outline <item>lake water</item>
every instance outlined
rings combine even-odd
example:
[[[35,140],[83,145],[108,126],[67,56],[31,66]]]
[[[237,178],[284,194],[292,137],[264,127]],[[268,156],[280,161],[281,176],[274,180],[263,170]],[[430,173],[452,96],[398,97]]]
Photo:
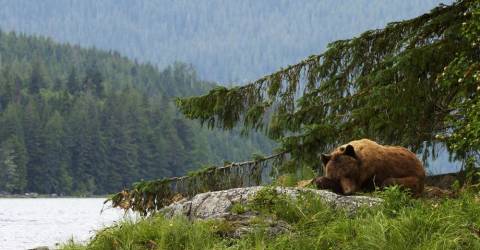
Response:
[[[53,246],[57,243],[62,243],[73,237],[74,240],[81,241],[87,240],[99,229],[123,218],[123,211],[116,209],[105,209],[101,214],[104,198],[38,198],[34,199],[8,198],[0,198],[0,249],[5,250],[9,250],[26,249],[38,246]]]

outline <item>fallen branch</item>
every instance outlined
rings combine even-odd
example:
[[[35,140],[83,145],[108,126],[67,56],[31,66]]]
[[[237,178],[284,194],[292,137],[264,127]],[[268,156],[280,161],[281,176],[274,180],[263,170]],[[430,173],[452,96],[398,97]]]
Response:
[[[186,176],[168,178],[152,181],[144,181],[134,184],[131,189],[126,189],[112,196],[105,203],[111,202],[112,207],[124,209],[126,211],[131,210],[146,215],[154,212],[176,201],[185,197],[191,197],[197,194],[212,191],[216,191],[244,187],[257,186],[266,182],[267,177],[275,174],[271,171],[274,167],[275,161],[285,157],[285,152],[283,152],[263,158],[239,163],[233,163],[220,167],[211,167]]]

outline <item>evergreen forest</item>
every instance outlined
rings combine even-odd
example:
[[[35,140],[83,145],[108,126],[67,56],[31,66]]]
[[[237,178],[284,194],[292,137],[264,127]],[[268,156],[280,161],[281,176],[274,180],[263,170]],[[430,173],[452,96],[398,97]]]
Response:
[[[119,190],[137,181],[181,175],[204,164],[219,164],[226,160],[236,160],[249,159],[253,153],[269,152],[273,144],[262,136],[253,135],[246,139],[237,132],[210,131],[202,128],[196,123],[185,119],[177,111],[172,97],[180,96],[199,95],[216,85],[199,80],[191,65],[176,63],[161,70],[150,64],[141,64],[130,60],[116,52],[104,52],[94,49],[84,49],[77,46],[56,44],[50,39],[0,31],[0,193],[21,193],[28,192],[76,195],[107,194]]]

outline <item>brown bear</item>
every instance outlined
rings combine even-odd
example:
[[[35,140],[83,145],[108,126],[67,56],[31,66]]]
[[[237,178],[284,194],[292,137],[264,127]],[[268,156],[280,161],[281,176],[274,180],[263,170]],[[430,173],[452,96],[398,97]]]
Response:
[[[395,146],[384,146],[368,139],[362,139],[353,141],[339,147],[329,154],[322,154],[322,161],[324,165],[324,176],[316,178],[314,181],[319,189],[329,189],[337,193],[348,195],[352,194],[358,191],[370,191],[376,187],[383,187],[397,184],[411,190],[414,195],[422,193],[424,185],[425,175],[425,171],[421,162],[414,153],[403,147]]]

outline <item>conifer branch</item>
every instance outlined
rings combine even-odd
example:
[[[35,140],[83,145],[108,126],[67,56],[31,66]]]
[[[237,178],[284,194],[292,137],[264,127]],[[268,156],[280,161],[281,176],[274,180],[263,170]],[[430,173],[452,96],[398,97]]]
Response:
[[[273,177],[275,171],[271,171],[278,159],[284,157],[285,153],[281,152],[270,156],[259,159],[237,163],[233,163],[220,167],[211,167],[180,177],[174,177],[153,181],[144,181],[134,184],[131,189],[126,189],[114,195],[104,203],[111,202],[112,207],[123,208],[125,211],[130,210],[142,213],[144,215],[155,212],[163,207],[168,205],[172,202],[182,198],[191,197],[199,193],[222,190],[233,188],[245,187],[261,185],[265,183],[265,175]]]

